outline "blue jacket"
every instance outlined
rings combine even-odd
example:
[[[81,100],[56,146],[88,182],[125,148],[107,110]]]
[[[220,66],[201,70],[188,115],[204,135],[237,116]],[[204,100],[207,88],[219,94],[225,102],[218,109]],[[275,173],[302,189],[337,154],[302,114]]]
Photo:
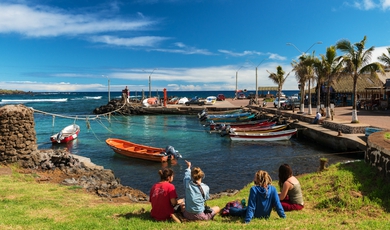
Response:
[[[201,213],[204,211],[204,206],[205,200],[209,199],[209,188],[206,184],[202,183],[201,182],[201,186],[203,190],[205,195],[205,199],[204,199],[198,186],[198,185],[191,181],[191,170],[187,168],[185,171],[185,175],[183,181],[185,189],[185,207],[186,211],[192,213],[196,214]]]
[[[276,188],[272,185],[268,185],[268,190],[260,186],[251,186],[250,192],[248,200],[248,204],[245,219],[245,223],[249,223],[253,217],[262,218],[269,218],[271,212],[273,207],[275,207],[279,217],[284,218],[286,217],[282,206],[280,202]]]

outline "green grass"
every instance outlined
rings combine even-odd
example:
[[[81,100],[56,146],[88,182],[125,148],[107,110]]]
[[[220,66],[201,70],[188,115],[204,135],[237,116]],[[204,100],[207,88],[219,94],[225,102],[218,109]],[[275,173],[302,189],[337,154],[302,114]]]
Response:
[[[353,163],[331,165],[326,171],[302,175],[298,177],[301,183],[304,195],[305,207],[302,211],[286,212],[287,219],[279,219],[276,212],[272,212],[270,219],[254,219],[246,226],[241,218],[216,216],[214,221],[202,222],[188,222],[181,224],[170,222],[155,222],[150,217],[150,203],[114,203],[84,192],[78,187],[70,187],[53,184],[35,182],[33,174],[22,174],[14,172],[10,175],[0,175],[0,229],[374,229],[390,229],[390,184],[378,174],[375,169],[370,167],[363,162],[351,162]],[[212,206],[217,205],[222,208],[227,202],[248,197],[249,189],[252,184],[249,184],[233,197],[225,197],[208,201],[208,205]],[[277,186],[277,180],[273,184]]]

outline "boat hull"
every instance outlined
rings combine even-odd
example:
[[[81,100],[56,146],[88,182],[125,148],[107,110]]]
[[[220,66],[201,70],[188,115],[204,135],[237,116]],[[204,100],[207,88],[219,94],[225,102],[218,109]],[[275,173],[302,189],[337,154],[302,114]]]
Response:
[[[261,133],[274,132],[284,130],[287,128],[287,125],[280,125],[276,126],[259,126],[255,127],[237,128],[230,128],[231,132],[233,132],[237,134],[242,133]]]
[[[165,162],[169,160],[168,156],[163,153],[165,153],[165,149],[163,148],[159,148],[142,145],[123,140],[120,139],[110,138],[106,140],[106,144],[115,152],[122,155],[133,158],[135,158],[152,161],[161,162]],[[173,156],[170,157],[173,158]]]
[[[263,133],[250,133],[240,134],[230,133],[229,136],[233,141],[280,141],[289,140],[292,136],[296,134],[297,130],[298,129],[293,129],[291,130],[287,130],[275,132]]]
[[[74,124],[72,125],[70,125],[61,130],[62,131],[51,136],[50,139],[53,145],[54,144],[58,144],[67,143],[77,138],[79,134],[80,130],[80,128],[78,125]],[[61,133],[61,136],[60,134]]]

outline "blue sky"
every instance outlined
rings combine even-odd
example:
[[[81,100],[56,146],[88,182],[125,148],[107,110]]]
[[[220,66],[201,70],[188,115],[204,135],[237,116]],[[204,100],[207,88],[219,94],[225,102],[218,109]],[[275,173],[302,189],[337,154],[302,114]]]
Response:
[[[327,47],[334,44],[341,39],[347,39],[353,43],[361,41],[366,34],[368,47],[375,46],[373,61],[390,46],[390,0],[276,0],[270,1],[250,0],[118,0],[0,0],[0,89],[7,89],[40,92],[107,91],[109,78],[111,91],[121,91],[126,85],[133,91],[149,91],[149,76],[151,76],[151,89],[162,91],[164,87],[169,91],[186,90],[235,90],[237,77],[237,89],[255,90],[256,82],[256,67],[258,67],[258,86],[276,86],[268,78],[269,72],[276,72],[276,66],[281,65],[287,74],[291,69],[291,62],[305,51],[324,54]],[[293,72],[287,79],[283,89],[290,90],[297,90],[297,82]]]

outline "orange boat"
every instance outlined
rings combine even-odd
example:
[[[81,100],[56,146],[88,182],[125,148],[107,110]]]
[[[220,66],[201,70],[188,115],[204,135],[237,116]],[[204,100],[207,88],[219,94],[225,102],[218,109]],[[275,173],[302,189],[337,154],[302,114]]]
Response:
[[[181,158],[181,156],[172,146],[168,146],[164,149],[165,148],[159,148],[142,145],[134,143],[124,140],[112,138],[106,139],[106,144],[111,148],[117,153],[125,156],[147,160],[161,162],[165,162],[177,158]]]

